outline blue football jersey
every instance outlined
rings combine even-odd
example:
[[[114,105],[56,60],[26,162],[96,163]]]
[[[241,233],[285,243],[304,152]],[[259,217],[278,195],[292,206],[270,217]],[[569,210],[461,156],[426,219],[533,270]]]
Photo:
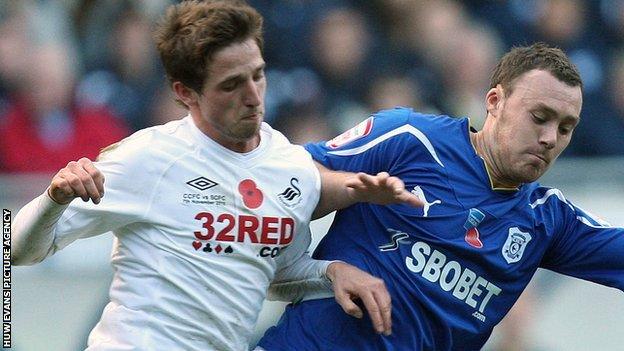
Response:
[[[277,326],[268,330],[259,344],[268,350],[478,350],[483,346],[494,328],[511,308],[539,267],[624,290],[624,229],[612,227],[575,206],[558,189],[543,187],[536,183],[525,184],[516,189],[493,189],[485,164],[471,144],[469,120],[420,114],[405,107],[380,112],[333,140],[305,146],[316,160],[331,169],[374,174],[385,171],[402,179],[409,190],[426,203],[422,209],[402,205],[382,206],[360,203],[338,212],[330,229],[314,253],[315,258],[348,262],[384,280],[392,298],[393,335],[387,337],[375,333],[369,319],[356,319],[345,314],[333,299],[312,300],[289,306]]]

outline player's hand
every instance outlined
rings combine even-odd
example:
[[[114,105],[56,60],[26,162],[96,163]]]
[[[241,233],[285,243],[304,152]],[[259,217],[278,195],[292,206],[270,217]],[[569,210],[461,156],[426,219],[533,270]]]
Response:
[[[335,262],[330,264],[327,270],[327,276],[332,282],[336,301],[343,309],[348,314],[357,318],[363,318],[363,312],[359,306],[352,301],[359,298],[363,303],[373,323],[374,328],[377,333],[382,333],[385,335],[390,335],[392,331],[391,312],[391,297],[387,290],[383,281],[358,268],[343,262]]]
[[[404,203],[416,207],[421,207],[425,205],[417,196],[406,190],[403,181],[397,177],[391,176],[386,172],[381,172],[374,176],[364,173],[358,173],[353,177],[349,178],[346,182],[349,192],[349,196],[357,202],[368,202],[381,205],[385,205],[399,203]]]
[[[48,189],[48,193],[52,200],[60,204],[66,204],[78,197],[87,202],[90,198],[94,204],[98,204],[104,195],[104,176],[94,165],[88,158],[82,158],[79,160],[70,162],[54,176]]]

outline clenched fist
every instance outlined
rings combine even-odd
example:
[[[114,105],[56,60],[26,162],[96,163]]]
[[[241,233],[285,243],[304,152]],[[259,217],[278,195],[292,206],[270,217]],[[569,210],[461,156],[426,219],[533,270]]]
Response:
[[[79,160],[70,162],[54,176],[48,189],[49,196],[56,202],[60,204],[66,204],[70,202],[75,198],[79,197],[86,202],[91,199],[94,204],[98,204],[104,195],[104,176],[94,165],[88,158],[82,158]]]

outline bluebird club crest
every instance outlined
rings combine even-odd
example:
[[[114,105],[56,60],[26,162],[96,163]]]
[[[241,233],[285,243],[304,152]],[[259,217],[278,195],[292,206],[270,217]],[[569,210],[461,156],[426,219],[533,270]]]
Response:
[[[525,250],[527,243],[532,239],[530,234],[525,232],[520,231],[518,227],[513,227],[509,229],[508,237],[502,249],[502,254],[508,264],[514,263],[519,261],[522,257]]]

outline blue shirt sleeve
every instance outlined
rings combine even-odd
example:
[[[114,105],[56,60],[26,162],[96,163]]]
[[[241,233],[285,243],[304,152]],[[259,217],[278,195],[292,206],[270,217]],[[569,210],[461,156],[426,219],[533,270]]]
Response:
[[[566,200],[567,201],[557,201],[560,205],[558,211],[553,211],[563,219],[563,226],[555,235],[542,261],[541,266],[557,272],[619,289],[624,291],[624,228],[612,227],[607,223],[597,218]]]

